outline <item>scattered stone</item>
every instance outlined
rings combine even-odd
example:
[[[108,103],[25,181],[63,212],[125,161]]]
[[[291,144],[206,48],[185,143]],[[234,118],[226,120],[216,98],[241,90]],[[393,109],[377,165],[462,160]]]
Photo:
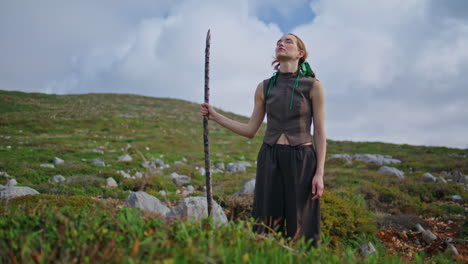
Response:
[[[132,192],[128,197],[124,205],[126,207],[135,207],[139,208],[144,211],[147,211],[157,213],[166,216],[167,213],[171,210],[166,206],[158,199],[157,198],[142,191],[137,191],[139,192]]]
[[[91,163],[94,165],[99,166],[105,166],[104,160],[103,162],[101,159],[93,159]]]
[[[376,250],[374,246],[371,242],[367,242],[369,243],[362,245],[359,249],[359,254],[362,256],[366,257],[372,254],[376,253]]]
[[[159,191],[159,192],[162,196],[166,197],[167,193],[166,195],[166,191],[162,190]]]
[[[16,185],[17,185],[17,181],[15,179],[12,179],[8,180],[8,181],[6,185],[8,187],[12,187]]]
[[[422,236],[425,241],[429,244],[430,244],[437,238],[431,231],[427,230],[426,230],[422,232]]]
[[[106,180],[106,185],[105,187],[113,188],[114,187],[118,187],[118,185],[116,181],[112,177],[108,177]]]
[[[225,164],[223,163],[216,163],[215,166],[216,169],[225,170]]]
[[[86,162],[87,160],[88,159],[82,158],[81,161]]]
[[[252,165],[248,162],[243,161],[239,161],[239,162],[232,163],[228,163],[226,170],[226,171],[231,173],[240,172],[245,172],[247,167],[248,167]]]
[[[451,243],[448,243],[448,245],[446,251],[448,251],[450,254],[455,255],[459,255],[459,253],[455,246]]]
[[[335,154],[331,156],[327,159],[331,159],[340,158],[344,159],[348,161],[352,161],[352,157],[348,154]]]
[[[174,161],[174,165],[182,165],[185,163],[182,161]]]
[[[130,178],[131,180],[132,176],[124,171],[120,170],[116,172],[121,175],[125,178]]]
[[[436,182],[436,178],[430,173],[424,173],[422,176],[422,181],[427,182]]]
[[[373,163],[381,165],[392,164],[398,164],[402,162],[400,160],[391,158],[391,156],[386,155],[386,156],[378,154],[357,154],[352,157],[353,160],[360,160],[369,163]]]
[[[425,230],[419,223],[415,225],[418,232],[424,232]]]
[[[52,164],[40,164],[40,167],[47,168],[54,168],[56,167]]]
[[[47,181],[50,183],[58,183],[66,181],[65,177],[61,175],[56,175],[54,176]]]
[[[160,159],[156,159],[152,161],[147,161],[141,164],[142,167],[147,168],[155,168],[159,167],[163,168],[166,164]]]
[[[463,198],[459,195],[453,195],[452,197],[452,201],[456,203],[463,204],[464,202]]]
[[[205,168],[199,168],[198,171],[200,175],[206,175],[206,171]]]
[[[440,173],[449,178],[447,181],[450,182],[464,183],[468,183],[468,176],[466,176],[462,173],[460,171],[446,172],[448,171],[443,171]]]
[[[143,178],[144,174],[140,172],[136,172],[133,177],[136,178]]]
[[[397,169],[397,168],[385,166],[383,166],[379,168],[378,172],[386,174],[391,174],[396,176],[401,179],[405,178],[404,173],[403,171]]]
[[[170,219],[184,219],[199,220],[204,217],[208,215],[207,205],[207,201],[206,197],[200,196],[190,197],[184,198],[184,200],[171,210],[166,216]],[[217,202],[213,200],[213,212],[212,216],[215,223],[219,224],[223,224],[228,222],[227,218],[222,208]]]
[[[182,186],[191,182],[191,178],[189,176],[183,175],[179,175],[176,173],[172,173],[171,176],[173,183],[179,187],[183,187]]]
[[[188,192],[194,192],[195,190],[195,189],[192,185],[188,185],[186,189],[187,189]]]
[[[129,154],[126,154],[121,156],[118,158],[119,163],[120,162],[129,162],[133,160],[131,156]]]
[[[10,186],[12,187],[7,187],[0,190],[0,199],[8,199],[21,196],[39,194],[39,192],[29,187],[24,187]]]
[[[241,190],[237,193],[238,195],[245,194],[253,194],[255,189],[255,187],[256,179],[251,179],[244,183],[244,184]]]
[[[7,173],[8,172],[0,171],[0,176],[3,176],[7,178],[11,178],[12,176]]]
[[[64,160],[61,159],[57,157],[54,157],[53,162],[54,164],[59,165],[64,163]]]
[[[104,151],[100,149],[93,149],[92,152],[102,154],[104,154]]]
[[[438,177],[437,179],[436,177],[436,182],[448,183],[447,182],[443,177]]]

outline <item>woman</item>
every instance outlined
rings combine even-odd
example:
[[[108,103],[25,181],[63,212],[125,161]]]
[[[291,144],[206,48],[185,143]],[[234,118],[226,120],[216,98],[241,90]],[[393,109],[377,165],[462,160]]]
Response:
[[[267,113],[267,129],[257,159],[257,172],[254,196],[253,217],[258,221],[253,230],[258,233],[264,233],[274,230],[296,240],[302,237],[308,240],[312,238],[312,246],[317,247],[320,236],[320,201],[324,188],[324,164],[326,152],[326,138],[324,124],[325,117],[324,108],[324,94],[322,85],[316,78],[313,72],[305,61],[308,55],[304,44],[300,38],[290,33],[281,37],[277,42],[275,51],[276,57],[272,64],[277,71],[274,76],[259,83],[255,93],[255,103],[253,112],[248,124],[241,123],[217,113],[211,105],[206,103],[201,104],[201,115],[208,115],[209,119],[214,121],[237,134],[250,138],[254,137],[258,131]],[[312,120],[314,125],[314,147],[310,131]]]

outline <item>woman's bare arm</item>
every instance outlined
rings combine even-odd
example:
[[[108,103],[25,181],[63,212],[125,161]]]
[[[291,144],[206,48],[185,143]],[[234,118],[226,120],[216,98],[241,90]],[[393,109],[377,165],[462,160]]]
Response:
[[[312,103],[313,111],[314,137],[314,144],[316,148],[317,156],[317,167],[312,184],[312,193],[316,195],[311,199],[316,199],[322,196],[323,191],[324,187],[323,179],[324,175],[324,168],[326,153],[326,143],[325,120],[325,99],[324,90],[322,84],[317,80],[313,82],[313,86],[310,94]]]
[[[256,135],[263,121],[265,115],[265,111],[263,93],[263,82],[260,82],[257,87],[254,98],[255,102],[253,112],[248,124],[242,123],[231,119],[226,117],[221,114],[216,112],[212,106],[206,103],[201,104],[201,111],[202,115],[208,115],[210,120],[214,121],[233,132],[245,137],[252,138]]]

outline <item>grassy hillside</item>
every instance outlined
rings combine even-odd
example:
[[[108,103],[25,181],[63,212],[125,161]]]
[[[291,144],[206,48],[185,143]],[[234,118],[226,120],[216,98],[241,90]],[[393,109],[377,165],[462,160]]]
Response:
[[[177,99],[157,98],[125,94],[52,95],[6,91],[0,91],[0,171],[6,172],[17,180],[19,186],[29,186],[41,192],[33,200],[19,198],[1,203],[0,212],[6,217],[0,225],[2,233],[9,231],[24,240],[32,239],[40,224],[31,224],[32,219],[49,219],[59,212],[69,219],[82,219],[86,214],[78,216],[70,208],[85,212],[95,212],[94,201],[105,201],[108,209],[110,202],[119,208],[130,191],[143,190],[172,206],[184,197],[177,193],[178,188],[165,176],[174,172],[190,176],[197,195],[203,195],[204,178],[195,168],[204,166],[202,124],[198,104]],[[399,217],[416,216],[422,219],[438,219],[443,222],[452,221],[453,239],[466,242],[468,233],[464,206],[451,202],[451,196],[458,194],[466,201],[468,194],[462,185],[454,183],[426,183],[419,180],[425,171],[439,177],[441,171],[459,171],[468,175],[468,150],[440,147],[401,145],[378,142],[356,142],[327,140],[328,156],[339,153],[358,154],[370,153],[388,155],[401,160],[402,164],[390,165],[406,172],[404,180],[376,172],[380,166],[359,161],[348,163],[341,159],[328,160],[325,166],[325,192],[322,198],[323,234],[331,240],[324,247],[323,263],[330,262],[333,253],[339,255],[334,263],[359,260],[354,255],[359,242],[370,240],[377,244],[382,254],[369,259],[370,263],[396,263],[389,255],[397,254],[397,259],[417,260],[414,251],[410,254],[393,245],[385,245],[384,235],[393,230]],[[233,221],[232,226],[221,232],[234,232],[248,241],[238,248],[250,248],[255,245],[271,255],[279,254],[279,259],[297,261],[302,258],[288,252],[278,253],[279,248],[268,250],[267,241],[252,241],[239,232],[246,226],[237,220],[248,220],[251,196],[241,197],[233,196],[247,179],[255,178],[255,165],[245,172],[231,173],[214,173],[213,178],[214,197],[223,206]],[[263,138],[264,126],[254,139],[243,138],[215,124],[210,122],[211,159],[213,163],[246,161],[254,163]],[[164,258],[182,261],[175,245],[174,251],[159,248],[145,249],[145,254],[132,251],[136,240],[141,241],[147,237],[138,231],[120,231],[111,229],[129,243],[115,242],[118,249],[111,259],[117,259],[119,255],[128,257],[128,261],[137,259],[150,261],[156,258],[148,257],[163,251]],[[201,263],[211,258],[215,262],[249,262],[260,256],[258,252],[220,250],[218,256],[206,255],[194,262]],[[52,255],[54,246],[66,237],[54,237],[48,249],[31,243],[29,251],[15,249],[11,240],[2,240],[2,246],[8,245],[10,257],[29,258],[45,252]],[[115,217],[127,214],[138,218],[139,211],[108,210],[110,215],[100,215],[94,224],[101,226],[106,217]],[[142,168],[140,163],[159,158],[172,167],[163,170]],[[428,247],[419,252],[430,258],[450,261],[451,257],[445,257]],[[146,176],[141,179],[126,179],[116,172],[123,169],[129,173],[142,172]],[[71,243],[63,246],[69,254],[84,257],[89,248],[78,251]],[[89,240],[89,247],[103,248],[112,238]],[[118,188],[101,188],[105,178],[112,176],[119,183]],[[164,241],[186,243],[188,238],[170,238],[166,232],[162,241],[152,236],[153,243]],[[41,167],[42,163],[51,163],[55,156],[66,161],[52,169]],[[47,182],[51,177],[59,174],[70,180],[65,183],[55,184]],[[160,226],[150,216],[148,222],[139,223],[142,233],[150,225]],[[205,243],[218,243],[215,237],[211,241],[199,240],[193,247],[194,252]],[[128,153],[134,159],[130,162],[119,162],[117,157]],[[16,221],[31,227],[24,230],[7,225]],[[95,157],[103,160],[108,166],[102,167],[90,164]],[[248,118],[230,113],[222,113],[239,121],[247,122]],[[466,257],[468,250],[460,241],[456,248]],[[76,222],[66,227],[87,230]],[[9,178],[0,175],[0,184],[5,184]],[[186,159],[185,164],[175,166],[174,161]],[[30,202],[44,208],[40,214]],[[93,149],[103,150],[105,154],[95,153]],[[426,221],[426,229],[435,230],[435,226],[428,226]],[[195,233],[196,226],[186,226]],[[168,193],[165,197],[160,194],[161,189]],[[92,201],[93,207],[82,206]],[[344,248],[351,253],[340,253]],[[125,216],[120,223],[127,223]]]

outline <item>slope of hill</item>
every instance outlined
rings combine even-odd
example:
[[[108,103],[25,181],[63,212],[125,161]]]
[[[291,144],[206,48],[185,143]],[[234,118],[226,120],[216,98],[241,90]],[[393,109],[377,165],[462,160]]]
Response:
[[[47,195],[62,195],[64,199],[81,196],[113,200],[122,203],[130,191],[143,190],[163,200],[169,205],[175,205],[183,196],[180,189],[166,176],[174,172],[190,176],[196,194],[203,195],[204,177],[197,168],[204,166],[203,150],[202,121],[197,103],[174,99],[121,94],[53,95],[7,91],[0,91],[0,173],[0,184],[5,184],[9,179],[5,173],[15,178],[19,185],[32,187],[41,193],[37,199],[49,199]],[[400,222],[412,215],[418,218],[415,222],[433,218],[443,222],[452,221],[451,229],[452,239],[458,241],[457,248],[464,257],[468,252],[466,247],[467,235],[466,209],[463,204],[452,202],[452,195],[460,195],[465,201],[468,197],[465,183],[422,182],[421,177],[425,172],[451,181],[444,171],[468,174],[468,150],[450,148],[403,145],[375,142],[334,141],[329,139],[327,143],[327,158],[334,154],[346,153],[350,155],[371,153],[385,155],[401,160],[400,164],[389,165],[405,172],[405,179],[377,172],[381,165],[356,160],[328,159],[325,168],[325,192],[322,198],[324,215],[322,216],[324,233],[341,242],[357,237],[361,233],[377,235],[383,243],[390,229],[405,226]],[[240,198],[232,195],[239,190],[245,181],[255,177],[255,160],[265,129],[264,125],[254,139],[243,138],[215,124],[210,122],[210,144],[213,164],[246,161],[253,165],[244,172],[229,173],[219,172],[213,174],[213,186],[215,199],[223,205],[232,219],[246,219],[249,215],[251,196]],[[144,169],[141,164],[159,158],[171,167],[163,169]],[[117,188],[101,188],[106,177],[113,177],[119,183]],[[55,175],[61,175],[68,179],[65,184],[53,184],[48,181]],[[145,176],[137,179],[127,179],[119,171],[124,171],[131,175],[140,172]],[[52,164],[54,157],[62,158],[65,163],[49,168],[40,164]],[[220,111],[225,115],[246,123],[248,118]],[[408,258],[412,259],[416,246],[409,252],[390,244],[399,253],[412,252]],[[118,161],[119,157],[128,153],[133,161],[124,162]],[[92,165],[92,159],[100,159],[105,162],[105,166]],[[425,227],[435,230],[436,226],[429,226],[426,220]],[[430,254],[430,244],[423,250]],[[3,204],[3,213],[8,211],[7,205]],[[161,195],[162,190],[168,194]]]

